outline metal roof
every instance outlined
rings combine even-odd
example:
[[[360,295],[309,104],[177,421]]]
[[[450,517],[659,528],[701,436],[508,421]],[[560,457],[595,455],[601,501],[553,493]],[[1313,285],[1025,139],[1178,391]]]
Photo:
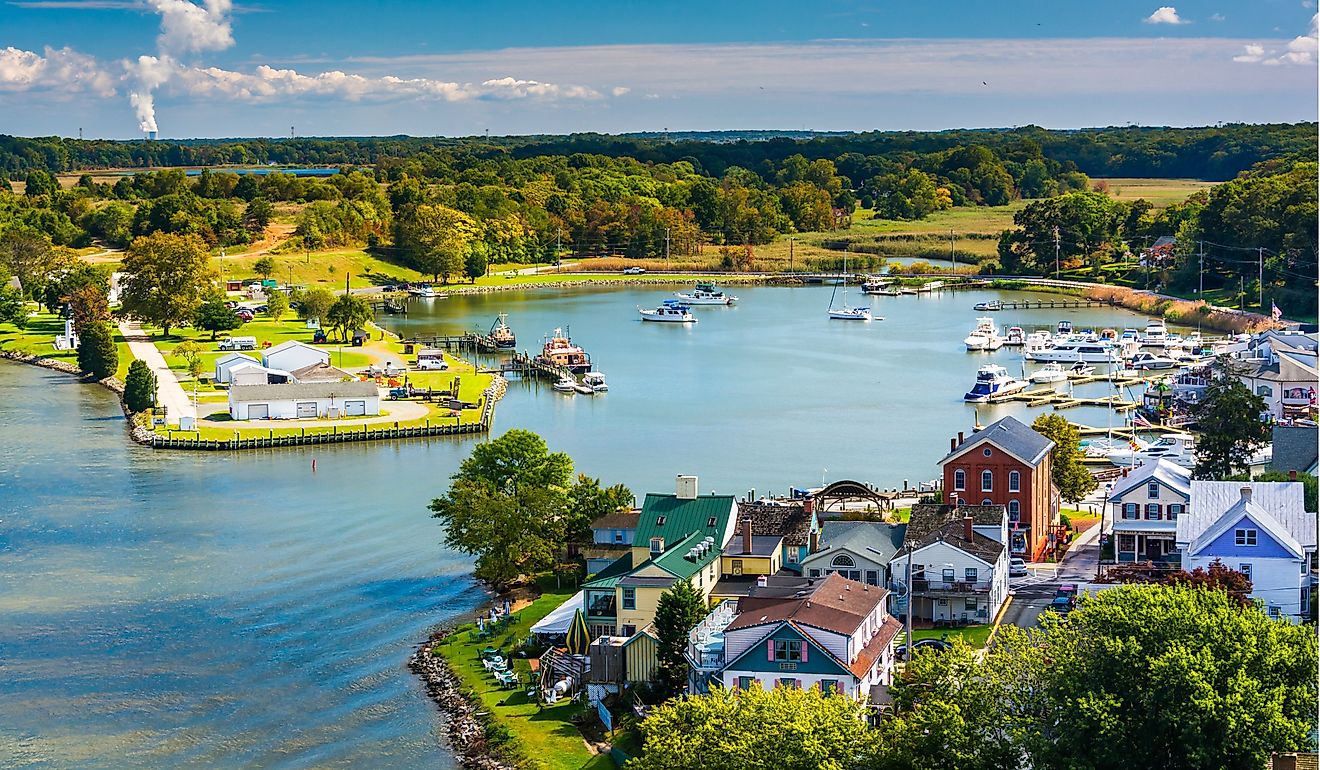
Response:
[[[1027,425],[1009,415],[997,421],[968,437],[944,458],[941,463],[983,442],[988,441],[1008,453],[1028,464],[1034,466],[1055,446],[1053,442]]]
[[[887,564],[902,546],[907,524],[881,522],[831,520],[823,523],[819,541],[820,549],[805,559],[804,563],[813,561],[827,552],[845,550],[862,555],[879,564]]]
[[[272,401],[300,399],[333,399],[375,397],[379,397],[379,390],[374,382],[354,380],[349,382],[315,383],[295,383],[252,385],[240,385],[231,387],[229,393],[229,403]]]
[[[1293,482],[1193,481],[1189,511],[1178,518],[1176,542],[1188,545],[1188,550],[1194,553],[1214,539],[1243,515],[1248,515],[1284,546],[1296,549],[1316,547],[1317,541],[1317,514],[1305,512],[1303,484]],[[1241,490],[1246,487],[1251,489],[1251,500],[1244,500]]]
[[[700,495],[691,499],[681,499],[673,494],[647,493],[637,526],[636,543],[645,544],[653,537],[664,537],[667,545],[696,531],[715,538],[718,544],[723,539],[729,519],[735,509],[735,498],[731,495]]]
[[[1191,497],[1191,470],[1164,459],[1159,459],[1153,462],[1146,462],[1136,468],[1124,478],[1119,479],[1109,494],[1111,499],[1119,498],[1139,487],[1144,487],[1148,481],[1155,480],[1186,497]]]

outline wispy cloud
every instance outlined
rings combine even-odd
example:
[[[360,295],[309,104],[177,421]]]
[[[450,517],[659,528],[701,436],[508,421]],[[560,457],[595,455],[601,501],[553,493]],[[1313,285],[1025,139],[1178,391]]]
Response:
[[[1149,16],[1142,21],[1147,24],[1159,24],[1180,25],[1190,23],[1180,17],[1175,7],[1171,6],[1163,6],[1158,8]]]
[[[1312,16],[1308,33],[1296,37],[1280,48],[1270,47],[1256,43],[1245,44],[1241,53],[1233,57],[1233,62],[1277,66],[1287,64],[1305,65],[1314,68],[1320,56],[1320,13]]]
[[[1222,22],[1226,20],[1226,16],[1221,13],[1213,13],[1209,18],[1210,21],[1217,22]]]

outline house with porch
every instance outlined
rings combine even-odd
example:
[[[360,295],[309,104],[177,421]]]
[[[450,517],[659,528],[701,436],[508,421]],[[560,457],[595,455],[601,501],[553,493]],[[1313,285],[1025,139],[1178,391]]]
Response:
[[[641,509],[609,512],[591,523],[592,543],[582,548],[581,552],[586,562],[586,575],[593,575],[599,573],[631,550],[635,537]]]
[[[1004,543],[1010,532],[1004,508],[998,505],[970,506],[921,504],[913,506],[901,550],[889,564],[895,580],[906,582],[908,560],[912,562],[912,583],[910,590],[913,620],[942,624],[978,624],[990,622],[997,616],[1008,594],[1009,551]],[[906,613],[906,601],[894,609]]]
[[[1291,332],[1269,331],[1254,335],[1244,348],[1235,353],[1242,371],[1238,373],[1238,379],[1253,392],[1265,399],[1271,416],[1276,420],[1289,421],[1313,417],[1317,409],[1317,381],[1320,376],[1317,360],[1320,344],[1313,335]]]
[[[1309,610],[1317,545],[1317,513],[1305,511],[1303,485],[1297,482],[1192,481],[1189,513],[1178,518],[1176,536],[1182,569],[1190,571],[1200,567],[1207,568],[1217,560],[1230,568],[1244,573],[1252,582],[1252,598],[1258,601],[1270,617],[1301,621]]]
[[[1116,559],[1120,563],[1176,559],[1176,531],[1179,517],[1187,512],[1191,493],[1191,470],[1164,459],[1144,463],[1117,480],[1108,494],[1112,517]]]
[[[790,687],[802,689],[818,687],[825,692],[840,692],[857,699],[869,699],[875,686],[886,686],[892,682],[894,659],[891,645],[902,625],[886,611],[888,591],[834,574],[814,582],[811,586],[788,597],[752,595],[738,601],[736,613],[726,605],[719,605],[711,615],[722,615],[719,647],[699,649],[701,625],[696,629],[689,650],[689,664],[693,664],[695,691],[716,683],[731,689]]]
[[[801,564],[808,577],[816,578],[836,573],[853,580],[874,586],[889,586],[889,564],[902,545],[907,526],[903,523],[831,520],[823,524],[818,549]]]
[[[940,461],[945,502],[958,505],[1004,506],[1008,516],[1009,540],[1006,544],[1012,555],[1031,561],[1041,560],[1052,543],[1060,506],[1059,494],[1052,482],[1051,451],[1054,443],[1014,417],[1004,417],[967,438],[961,433],[950,439],[950,452]]]

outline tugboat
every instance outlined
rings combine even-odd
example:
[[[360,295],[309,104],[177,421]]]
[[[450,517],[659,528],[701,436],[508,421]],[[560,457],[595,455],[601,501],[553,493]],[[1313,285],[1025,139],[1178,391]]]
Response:
[[[516,336],[507,323],[507,314],[501,312],[489,331],[489,335],[495,344],[496,348],[502,350],[510,350],[516,348]]]
[[[562,367],[576,374],[585,373],[591,369],[591,363],[589,355],[580,347],[573,344],[569,335],[557,327],[550,338],[544,343],[543,350],[534,360],[539,363]]]
[[[964,395],[964,401],[968,402],[979,403],[989,402],[993,399],[1021,391],[1027,388],[1030,384],[1025,380],[1015,379],[1011,377],[1003,366],[995,365],[987,365],[978,369],[974,388]]]
[[[698,320],[691,313],[686,305],[679,304],[677,300],[667,300],[654,309],[637,308],[643,321],[676,323],[694,323]]]
[[[738,298],[717,289],[713,283],[708,281],[697,282],[693,292],[676,292],[675,296],[687,305],[732,305]]]

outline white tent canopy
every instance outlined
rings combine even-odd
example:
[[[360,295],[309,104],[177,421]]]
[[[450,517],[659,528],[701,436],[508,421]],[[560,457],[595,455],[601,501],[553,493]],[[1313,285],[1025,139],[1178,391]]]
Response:
[[[532,626],[530,630],[533,635],[561,635],[566,634],[572,621],[575,611],[583,607],[584,591],[579,591],[573,596]]]

